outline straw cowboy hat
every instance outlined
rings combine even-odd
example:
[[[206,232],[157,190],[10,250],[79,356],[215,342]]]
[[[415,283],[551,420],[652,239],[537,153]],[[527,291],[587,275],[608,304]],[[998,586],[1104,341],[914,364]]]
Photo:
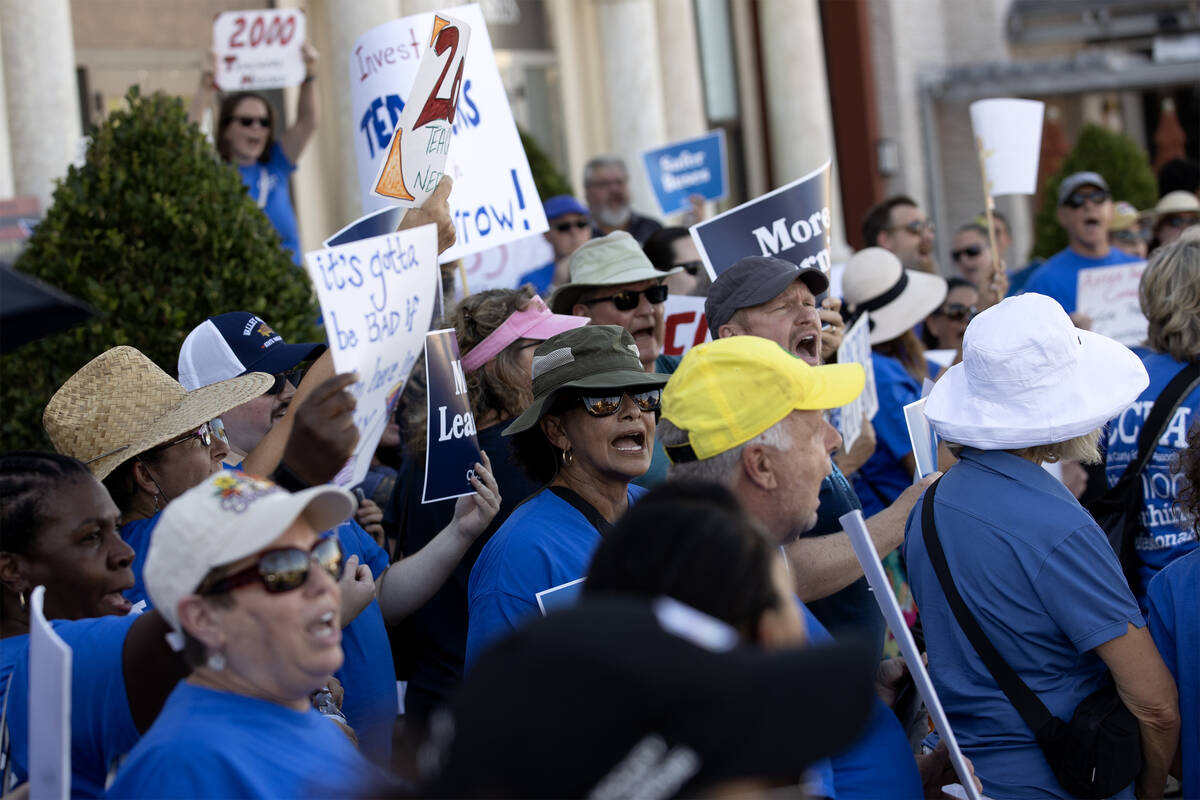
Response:
[[[870,247],[856,253],[847,263],[843,275],[843,291],[846,313],[850,314],[852,321],[864,311],[869,312],[870,344],[874,345],[890,341],[912,328],[941,305],[948,291],[946,280],[938,275],[904,269],[897,256],[884,248]]]
[[[92,360],[68,379],[51,398],[43,414],[43,424],[57,451],[83,461],[98,479],[102,479],[127,460],[183,434],[260,395],[273,385],[274,377],[264,373],[253,373],[188,392],[140,351],[132,347],[118,345]]]

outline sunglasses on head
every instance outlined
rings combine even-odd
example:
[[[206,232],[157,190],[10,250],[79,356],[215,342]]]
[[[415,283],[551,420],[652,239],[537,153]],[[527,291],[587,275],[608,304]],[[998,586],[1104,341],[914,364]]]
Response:
[[[941,315],[953,321],[959,322],[971,320],[977,313],[977,307],[958,303],[952,303],[946,305],[941,311]]]
[[[961,249],[953,250],[951,252],[952,259],[956,262],[965,256],[973,258],[979,256],[983,251],[982,245],[970,245]]]
[[[281,593],[300,588],[308,579],[311,565],[314,561],[336,581],[341,577],[344,565],[343,553],[339,540],[331,533],[321,538],[311,550],[290,547],[267,550],[259,555],[255,563],[228,575],[204,583],[197,591],[198,596],[229,593],[233,589],[259,581],[268,593]]]
[[[703,267],[703,262],[700,260],[694,260],[692,261],[684,262],[673,265],[669,268],[671,269],[682,267],[689,275],[696,276]]]
[[[1076,191],[1072,193],[1064,200],[1063,205],[1073,209],[1077,209],[1082,207],[1089,201],[1097,205],[1104,204],[1110,197],[1109,192],[1101,189],[1096,189],[1089,191]]]
[[[581,396],[580,399],[586,411],[593,417],[608,417],[618,412],[624,396],[628,396],[641,411],[650,412],[658,410],[660,406],[661,396],[661,389],[657,388],[635,393],[624,392],[620,394],[609,396]]]
[[[570,232],[573,228],[583,230],[581,229],[589,228],[591,224],[590,221],[584,220],[578,220],[572,222],[572,221],[556,223],[553,226],[555,230],[561,233],[565,233]]]
[[[283,391],[285,383],[290,383],[294,388],[298,386],[304,374],[305,370],[301,369],[294,369],[283,372],[274,375],[275,381],[271,388],[264,393],[270,395],[276,395]]]
[[[624,290],[613,295],[582,301],[584,305],[590,305],[611,300],[618,311],[628,311],[637,308],[640,302],[640,296],[644,294],[648,302],[652,304],[662,304],[668,296],[668,287],[664,284],[658,284],[643,290]]]
[[[261,127],[266,128],[270,128],[270,121],[269,117],[237,116],[233,118],[239,125],[246,127],[251,127],[256,124]]]
[[[197,429],[153,448],[149,452],[151,453],[164,450],[179,444],[189,441],[194,438],[199,440],[204,447],[210,447],[212,442],[212,429],[209,423],[206,422]]]

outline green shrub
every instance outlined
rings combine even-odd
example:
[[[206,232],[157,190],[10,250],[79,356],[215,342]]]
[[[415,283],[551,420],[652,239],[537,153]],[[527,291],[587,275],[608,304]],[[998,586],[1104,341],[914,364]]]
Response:
[[[1042,196],[1043,200],[1035,220],[1035,240],[1032,255],[1047,258],[1068,246],[1067,234],[1057,221],[1057,193],[1063,178],[1079,171],[1093,171],[1102,175],[1108,183],[1115,201],[1124,200],[1141,209],[1151,208],[1158,199],[1155,178],[1146,152],[1129,137],[1089,123],[1082,130],[1074,148],[1064,161],[1061,170],[1046,179]]]
[[[161,93],[143,97],[135,85],[126,96],[127,108],[113,113],[94,130],[84,167],[71,167],[54,192],[52,204],[14,266],[91,303],[102,315],[79,327],[27,345],[0,359],[0,449],[50,447],[41,425],[42,410],[52,394],[79,367],[108,348],[123,344],[139,348],[171,375],[175,375],[179,348],[186,333],[209,315],[242,309],[259,314],[291,341],[322,341],[315,300],[307,274],[292,263],[269,220],[249,197],[236,170],[216,160],[211,147],[196,127],[188,124],[182,102]]]
[[[531,169],[533,178],[540,197],[544,201],[553,196],[564,194],[569,195],[575,195],[571,184],[557,169],[552,161],[539,144],[534,137],[518,126],[518,130],[521,142]]]

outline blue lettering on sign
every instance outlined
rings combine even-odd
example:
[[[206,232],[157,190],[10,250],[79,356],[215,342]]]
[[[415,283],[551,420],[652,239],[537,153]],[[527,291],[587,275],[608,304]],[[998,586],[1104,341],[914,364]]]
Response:
[[[359,123],[359,129],[368,145],[370,158],[375,158],[377,154],[386,153],[406,102],[397,93],[384,96],[375,98],[368,106]],[[472,82],[468,79],[464,83],[451,132],[454,136],[460,132],[460,123],[463,130],[480,125],[481,116],[477,106],[470,97]],[[465,113],[462,109],[464,100],[469,110]]]
[[[518,228],[518,212],[523,212],[526,208],[524,193],[521,188],[516,169],[511,169],[510,173],[514,189],[514,198],[499,206],[492,204],[481,205],[473,210],[454,209],[453,215],[456,228],[460,241],[465,244],[469,242],[473,235],[478,238],[486,237],[493,231],[510,231]],[[530,230],[530,224],[522,213],[519,223],[524,230]]]

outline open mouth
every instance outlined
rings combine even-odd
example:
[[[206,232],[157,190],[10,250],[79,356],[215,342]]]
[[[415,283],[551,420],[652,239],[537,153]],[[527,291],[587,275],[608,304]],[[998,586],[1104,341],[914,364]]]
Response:
[[[652,325],[636,329],[630,332],[635,339],[644,338],[648,338],[652,339],[654,334],[654,327]]]
[[[1099,218],[1094,216],[1089,216],[1084,219],[1084,224],[1086,228],[1093,229],[1100,227],[1101,222]]]
[[[338,626],[338,614],[330,609],[318,617],[306,627],[306,632],[319,642],[328,645],[337,644],[340,640],[340,630]]]
[[[102,600],[105,606],[109,609],[109,613],[113,615],[122,616],[128,614],[132,608],[132,603],[123,596],[121,591],[119,590],[104,594]],[[132,588],[131,586],[126,588]]]
[[[641,432],[631,432],[621,435],[612,441],[613,448],[622,453],[627,454],[640,454],[645,452],[645,434]]]
[[[792,349],[793,353],[810,364],[814,364],[819,355],[820,343],[820,338],[819,333],[814,334],[810,333],[802,336],[794,342]]]

